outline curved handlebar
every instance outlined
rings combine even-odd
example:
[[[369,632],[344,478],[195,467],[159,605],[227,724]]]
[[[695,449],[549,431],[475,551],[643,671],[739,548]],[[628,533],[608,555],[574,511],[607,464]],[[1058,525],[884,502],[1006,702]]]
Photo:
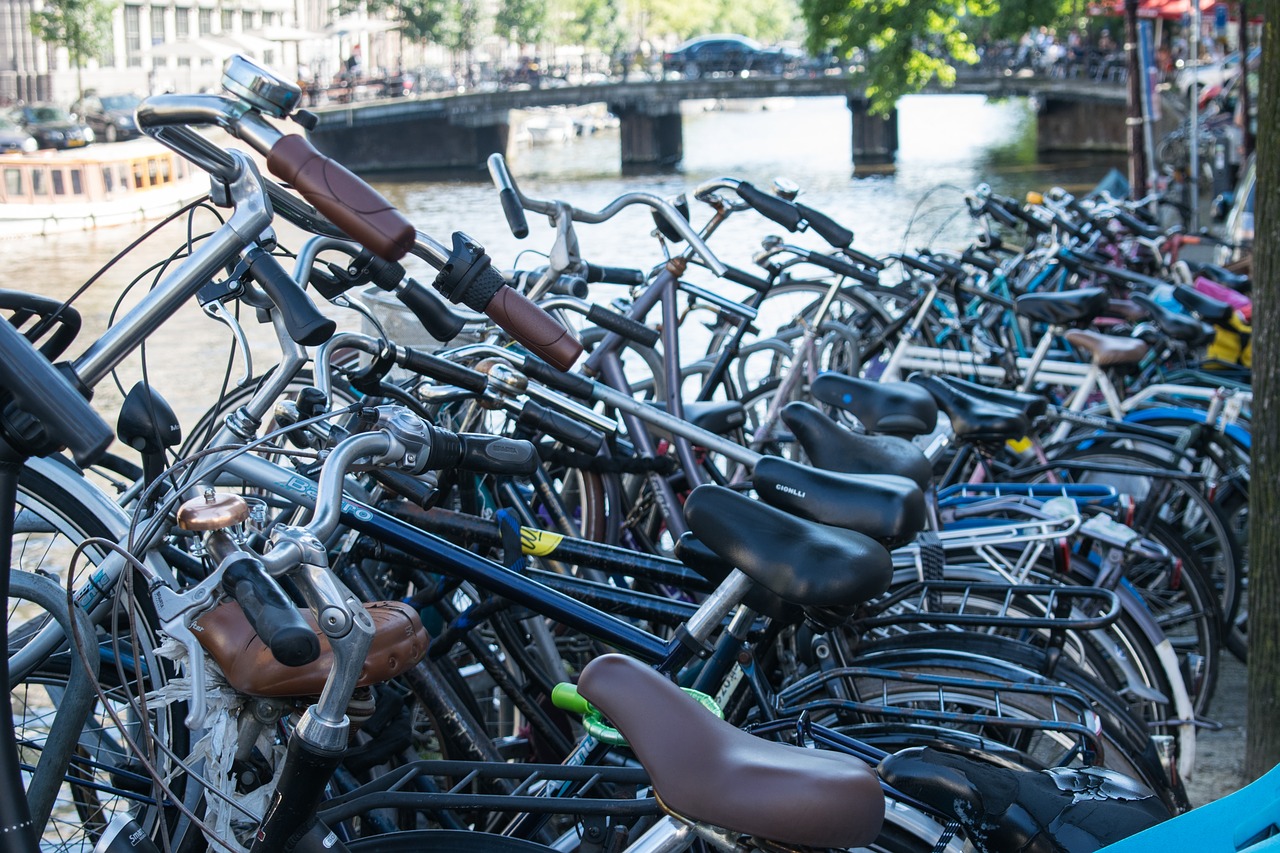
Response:
[[[708,268],[718,277],[724,275],[726,267],[711,251],[690,224],[670,203],[658,196],[647,192],[629,192],[617,197],[606,206],[595,212],[585,211],[564,202],[530,198],[520,191],[507,169],[502,155],[496,153],[489,156],[488,165],[495,184],[501,191],[510,190],[523,210],[553,216],[562,210],[568,211],[572,221],[590,224],[597,224],[607,221],[628,206],[639,205],[647,206],[659,214],[685,239],[696,254],[702,258]]]

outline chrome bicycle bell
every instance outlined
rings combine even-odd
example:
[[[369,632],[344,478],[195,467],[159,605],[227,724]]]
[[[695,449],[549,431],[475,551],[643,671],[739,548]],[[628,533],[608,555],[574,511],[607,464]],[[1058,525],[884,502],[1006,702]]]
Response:
[[[249,103],[264,114],[279,118],[287,117],[298,105],[301,98],[301,90],[296,84],[259,65],[242,55],[237,54],[228,59],[223,71],[222,84],[225,90]]]

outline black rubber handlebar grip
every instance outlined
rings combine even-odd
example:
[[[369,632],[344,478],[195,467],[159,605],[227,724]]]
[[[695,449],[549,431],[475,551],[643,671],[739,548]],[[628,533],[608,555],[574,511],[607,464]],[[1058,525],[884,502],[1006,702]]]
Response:
[[[97,460],[113,440],[114,434],[110,427],[61,373],[31,346],[23,336],[7,322],[0,320],[0,386],[9,392],[18,407],[36,418],[54,440],[70,449],[78,464],[86,466]]]
[[[745,286],[761,293],[767,293],[772,286],[771,282],[763,278],[751,274],[735,267],[728,266],[723,277],[731,282]]]
[[[589,401],[593,399],[595,383],[590,379],[579,374],[562,372],[531,356],[525,358],[522,363],[522,372],[528,377],[557,390],[579,399]]]
[[[279,311],[283,322],[291,338],[303,346],[318,346],[329,339],[336,329],[336,322],[322,315],[309,297],[272,255],[259,247],[254,247],[245,254],[249,274],[263,289]]]
[[[346,234],[386,261],[398,261],[414,247],[416,235],[413,225],[387,200],[360,178],[335,161],[321,154],[301,135],[286,135],[274,144],[267,158],[268,169],[275,175],[291,184],[294,189]]]
[[[886,265],[884,262],[872,256],[850,247],[843,247],[841,253],[857,264],[877,272],[883,270]]]
[[[905,266],[934,276],[941,276],[945,272],[942,268],[932,262],[919,257],[904,254],[900,258],[901,263]]]
[[[316,660],[320,652],[319,640],[315,632],[277,583],[265,570],[260,561],[249,555],[237,559],[224,569],[222,589],[239,604],[250,624],[278,662],[287,666],[301,666]]]
[[[519,439],[477,434],[459,434],[462,452],[456,467],[470,472],[503,475],[532,475],[541,461],[532,442]]]
[[[623,285],[642,285],[646,279],[644,272],[639,269],[597,266],[587,262],[586,267],[586,280],[590,283],[602,282]]]
[[[848,246],[854,239],[853,232],[819,211],[799,203],[795,203],[795,206],[803,218],[808,221],[810,227],[833,247],[842,249]]]
[[[603,433],[566,415],[551,410],[534,401],[530,400],[525,402],[518,417],[518,424],[533,432],[545,434],[581,452],[596,455],[606,439]]]
[[[445,301],[437,293],[413,279],[406,279],[402,288],[395,291],[396,298],[412,312],[430,335],[438,341],[448,342],[457,336],[465,324],[465,320],[450,309]]]
[[[660,332],[597,304],[593,304],[586,316],[588,320],[603,328],[616,333],[634,342],[647,347],[652,347],[657,343],[660,337]]]
[[[407,369],[445,384],[460,388],[475,393],[484,392],[488,381],[486,375],[443,358],[406,347],[397,347],[396,363]]]
[[[736,189],[740,198],[758,212],[792,232],[797,231],[802,217],[796,205],[779,197],[760,191],[748,182],[740,182]]]
[[[879,283],[878,277],[873,273],[864,270],[842,260],[817,252],[809,253],[807,260],[815,265],[820,266],[838,275],[854,279],[868,285],[875,285]]]
[[[527,237],[529,230],[525,212],[518,200],[514,190],[510,188],[500,190],[499,197],[502,209],[512,233],[516,238],[521,239]]]

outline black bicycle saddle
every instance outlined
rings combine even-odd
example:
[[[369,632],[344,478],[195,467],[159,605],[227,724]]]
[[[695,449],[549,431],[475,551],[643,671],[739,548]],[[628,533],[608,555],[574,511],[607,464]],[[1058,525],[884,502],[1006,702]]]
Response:
[[[1051,768],[1039,771],[1011,767],[928,747],[913,747],[884,758],[879,767],[882,781],[959,822],[971,843],[981,853],[1090,853],[1170,818],[1171,814],[1157,796],[1138,782],[1113,771],[1097,768]]]
[[[869,432],[909,436],[928,434],[935,428],[937,408],[932,398],[909,385],[901,382],[882,383],[831,372],[823,372],[812,382],[810,390],[815,399],[822,403],[848,411],[856,417]]]
[[[1109,296],[1103,288],[1084,288],[1073,291],[1025,294],[1016,298],[1015,309],[1017,314],[1033,320],[1054,325],[1061,325],[1090,320],[1106,312]]]
[[[814,466],[823,470],[852,474],[885,474],[905,477],[913,481],[922,489],[928,489],[932,476],[932,468],[922,452],[907,440],[895,436],[859,434],[843,427],[814,406],[801,401],[794,401],[782,409],[781,418],[790,429]]]
[[[892,559],[883,547],[862,534],[801,519],[732,490],[714,485],[701,485],[692,492],[685,503],[685,513],[691,532],[708,548],[769,591],[790,602],[804,606],[836,607],[856,605],[875,597],[886,589],[892,576]]]

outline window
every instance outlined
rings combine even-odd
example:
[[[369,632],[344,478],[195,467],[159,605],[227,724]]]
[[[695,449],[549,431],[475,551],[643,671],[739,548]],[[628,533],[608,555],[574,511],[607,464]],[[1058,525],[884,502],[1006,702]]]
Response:
[[[190,10],[186,8],[177,8],[175,11],[175,34],[177,39],[187,39],[190,35]],[[177,63],[178,67],[189,67],[191,64],[191,57],[179,57]]]
[[[82,173],[80,169],[70,169],[71,192],[77,196],[83,193]]]
[[[241,28],[246,31],[254,29],[255,13],[251,10],[243,10],[242,13]]]
[[[14,198],[24,195],[22,175],[22,170],[15,168],[6,168],[4,171],[4,180],[6,196],[10,198]]]
[[[234,31],[234,10],[224,9],[221,12],[221,32],[228,33]]]
[[[273,11],[263,11],[262,16],[262,24],[264,28],[274,26],[280,24],[280,13]]]
[[[38,168],[31,171],[31,184],[33,194],[41,196],[48,195],[48,183],[46,180],[46,169]]]
[[[206,36],[212,33],[213,29],[213,9],[200,9],[198,12],[198,35],[202,36]]]
[[[127,62],[128,67],[142,67],[141,55],[140,6],[130,5],[125,7],[125,42]]]
[[[113,192],[115,184],[115,174],[112,168],[105,166],[102,169],[102,176],[106,192],[109,193]]]
[[[150,10],[150,44],[153,46],[161,44],[165,41],[166,36],[165,15],[166,11],[164,7],[156,6],[152,6]]]
[[[63,169],[52,169],[51,174],[53,191],[54,195],[65,195],[66,188],[65,187]]]

